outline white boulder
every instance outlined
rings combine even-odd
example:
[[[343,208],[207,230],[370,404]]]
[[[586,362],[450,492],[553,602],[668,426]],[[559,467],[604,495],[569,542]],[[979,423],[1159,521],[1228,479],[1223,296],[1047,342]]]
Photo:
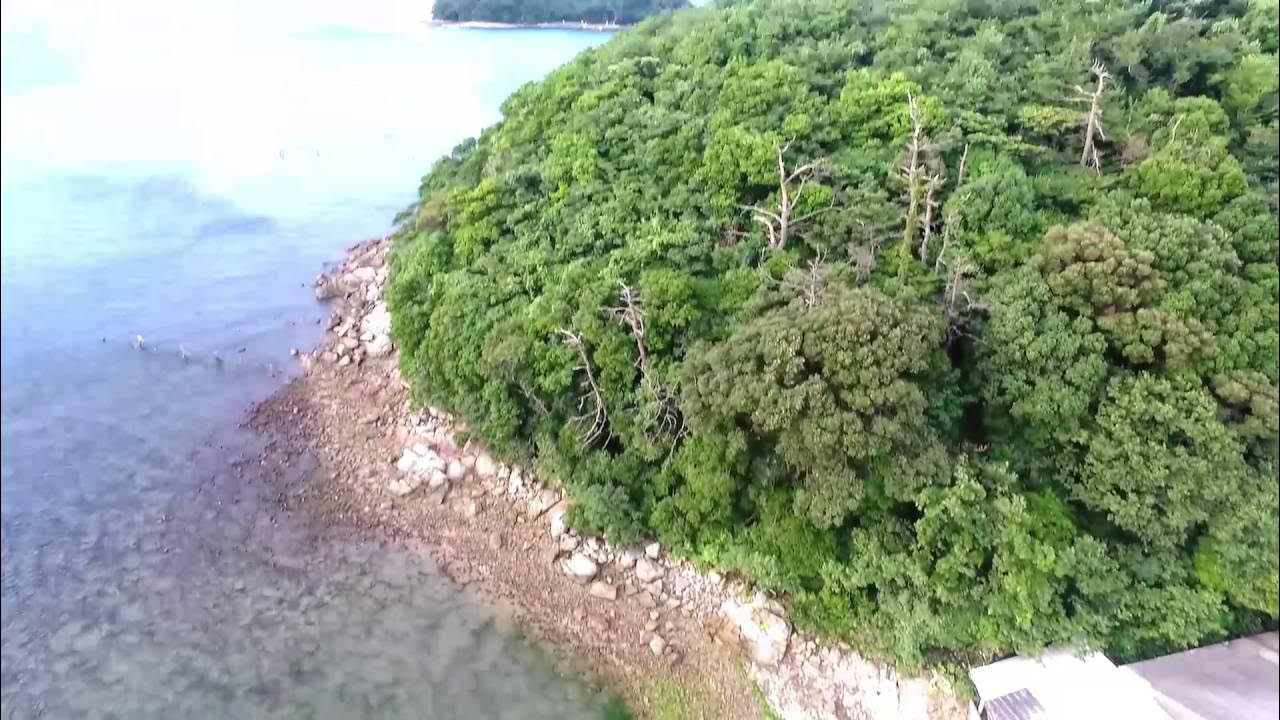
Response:
[[[665,575],[665,571],[663,567],[647,557],[642,557],[637,559],[635,566],[635,571],[637,579],[642,583],[650,583],[659,580]]]
[[[565,571],[584,583],[594,577],[598,571],[598,566],[596,562],[582,553],[575,553],[565,562],[564,567]]]
[[[721,605],[720,613],[734,628],[745,651],[757,663],[767,666],[777,665],[785,656],[791,634],[791,626],[775,607],[762,593],[758,593],[749,601],[743,602],[737,598],[730,598]]]

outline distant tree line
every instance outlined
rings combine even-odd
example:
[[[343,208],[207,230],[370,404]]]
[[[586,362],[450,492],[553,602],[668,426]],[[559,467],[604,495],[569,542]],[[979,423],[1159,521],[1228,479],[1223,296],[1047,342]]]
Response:
[[[687,0],[434,0],[433,19],[445,21],[479,21],[513,23],[571,22],[626,25],[635,23],[655,13],[688,6]]]

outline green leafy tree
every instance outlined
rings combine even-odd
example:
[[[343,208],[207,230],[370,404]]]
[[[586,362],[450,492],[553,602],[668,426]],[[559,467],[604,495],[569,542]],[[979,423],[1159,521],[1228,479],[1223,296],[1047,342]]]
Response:
[[[1176,381],[1144,374],[1114,379],[1097,414],[1098,427],[1090,435],[1079,478],[1072,486],[1072,495],[1091,508],[1105,513],[1118,528],[1148,544],[1181,545],[1239,492],[1246,470],[1240,443],[1219,418],[1216,403],[1206,390],[1180,386]]]
[[[909,500],[922,487],[935,482],[946,467],[945,452],[929,426],[926,415],[927,399],[912,376],[924,372],[927,358],[942,341],[939,317],[906,308],[874,290],[818,287],[814,291],[786,289],[760,301],[761,307],[734,333],[717,344],[695,348],[686,365],[685,402],[694,431],[738,427],[767,442],[800,482],[795,497],[796,509],[821,528],[837,525],[866,502],[877,504]]]

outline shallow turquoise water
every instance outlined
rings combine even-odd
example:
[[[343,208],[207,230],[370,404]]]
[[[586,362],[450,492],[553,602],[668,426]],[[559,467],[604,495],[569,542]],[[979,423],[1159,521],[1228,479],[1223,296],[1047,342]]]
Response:
[[[2,192],[0,270],[3,533],[3,717],[520,717],[593,717],[596,700],[485,610],[446,584],[402,546],[325,530],[277,509],[268,487],[242,487],[226,471],[227,459],[252,450],[254,441],[235,429],[249,403],[279,387],[293,369],[288,350],[314,342],[323,310],[314,301],[307,282],[349,243],[383,233],[433,159],[495,119],[501,98],[605,37],[573,32],[483,32],[429,29],[416,22],[416,6],[224,2],[208,8],[179,4],[27,3],[4,6]]]

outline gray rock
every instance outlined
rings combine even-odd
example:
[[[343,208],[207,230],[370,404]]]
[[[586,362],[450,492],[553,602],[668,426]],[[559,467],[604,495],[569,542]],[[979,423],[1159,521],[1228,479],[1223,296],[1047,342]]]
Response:
[[[347,277],[352,279],[356,282],[348,283],[353,285],[357,283],[364,284],[373,283],[377,277],[377,271],[372,268],[366,267],[358,267],[347,274]]]
[[[575,553],[565,562],[565,570],[569,574],[583,582],[595,577],[598,571],[598,567],[597,563],[585,555],[580,553]]]
[[[466,469],[460,461],[455,459],[448,463],[446,474],[449,480],[456,482],[462,480],[466,474]]]
[[[340,283],[333,279],[321,278],[317,283],[315,289],[315,296],[318,301],[326,301],[340,296],[345,293],[345,289]]]
[[[392,479],[389,483],[388,488],[391,493],[398,497],[403,497],[411,494],[421,486],[422,480],[419,476],[411,474],[407,474]]]
[[[617,600],[618,588],[614,585],[601,581],[595,581],[590,584],[588,591],[591,596],[604,600],[613,601]]]
[[[427,482],[429,489],[437,489],[443,487],[448,483],[448,479],[445,473],[437,469],[430,471]]]
[[[655,634],[649,641],[648,646],[655,656],[661,656],[667,646],[666,641],[660,636]]]
[[[406,448],[402,455],[395,463],[396,468],[402,472],[408,473],[414,471],[417,465],[418,457],[414,451],[410,448]]]
[[[524,479],[522,473],[517,469],[512,469],[508,478],[508,494],[515,495],[524,489]]]
[[[629,569],[635,566],[637,561],[641,556],[641,551],[637,548],[633,546],[629,546],[618,556],[617,561],[618,565],[625,569]]]
[[[656,560],[659,558],[661,551],[661,546],[659,542],[653,542],[645,547],[644,552],[646,557],[652,560]]]
[[[550,511],[550,533],[553,538],[560,538],[567,530],[565,519],[566,510],[560,506]]]
[[[385,302],[378,302],[361,321],[361,331],[374,336],[390,334],[392,325],[390,312]]]
[[[660,565],[647,557],[637,559],[635,567],[636,578],[643,583],[649,583],[661,579],[665,574],[665,569]]]
[[[486,453],[482,453],[476,459],[474,469],[478,476],[485,479],[490,479],[495,476],[497,469],[495,462],[490,455]]]
[[[544,489],[534,500],[529,507],[529,516],[532,518],[537,518],[549,511],[559,500],[558,495],[552,490],[548,489]]]
[[[564,534],[558,540],[558,546],[561,552],[569,553],[577,550],[580,544],[580,542],[578,538],[572,535]]]
[[[754,661],[762,665],[770,666],[777,665],[786,654],[791,632],[790,625],[762,594],[758,593],[747,603],[731,597],[721,605],[720,612],[736,630],[743,648]]]
[[[391,353],[394,348],[394,343],[388,335],[377,335],[365,345],[365,349],[367,356],[373,358],[383,357]]]

